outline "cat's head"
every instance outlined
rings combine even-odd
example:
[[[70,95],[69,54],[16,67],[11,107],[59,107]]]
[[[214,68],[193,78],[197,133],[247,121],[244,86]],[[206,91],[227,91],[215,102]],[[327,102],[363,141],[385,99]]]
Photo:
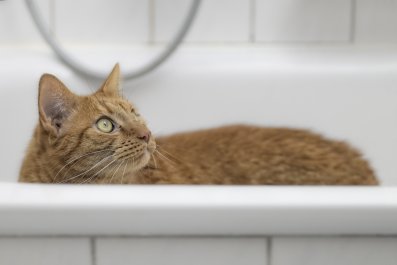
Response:
[[[58,164],[59,170],[54,178],[55,182],[92,182],[99,179],[109,178],[113,175],[130,174],[141,169],[147,165],[156,148],[156,144],[150,131],[134,106],[120,95],[119,86],[120,71],[118,65],[116,65],[105,82],[94,94],[87,96],[79,96],[73,93],[60,81],[53,75],[45,74],[41,77],[39,87],[39,116],[41,131],[40,140],[45,143],[45,152],[51,155]]]

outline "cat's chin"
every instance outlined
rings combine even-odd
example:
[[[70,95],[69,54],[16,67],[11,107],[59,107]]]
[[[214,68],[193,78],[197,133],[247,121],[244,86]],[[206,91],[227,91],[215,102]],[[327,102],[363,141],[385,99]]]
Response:
[[[143,166],[143,167],[147,165],[149,162],[150,161],[152,152],[148,150],[145,150],[142,156],[142,160],[144,165]]]
[[[156,148],[156,143],[153,141],[151,141],[147,146],[147,150],[145,151],[150,153],[148,154],[153,154],[155,152]]]

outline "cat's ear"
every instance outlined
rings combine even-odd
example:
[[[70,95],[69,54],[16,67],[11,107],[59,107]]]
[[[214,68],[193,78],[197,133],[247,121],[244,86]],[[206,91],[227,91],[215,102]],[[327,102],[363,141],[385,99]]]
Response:
[[[120,95],[119,91],[120,81],[120,68],[118,62],[114,67],[109,75],[97,93],[102,93],[109,97],[119,97]]]
[[[39,110],[39,114],[40,122],[44,129],[55,136],[59,134],[60,129],[62,128],[63,124],[72,112],[75,107],[77,103],[77,96],[71,92],[69,90],[63,83],[54,76],[49,74],[45,74],[40,78],[39,87],[39,96],[38,100]]]

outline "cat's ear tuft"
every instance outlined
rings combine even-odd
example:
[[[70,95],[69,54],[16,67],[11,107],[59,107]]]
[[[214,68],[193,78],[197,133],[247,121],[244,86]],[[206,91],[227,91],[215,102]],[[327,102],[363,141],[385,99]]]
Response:
[[[102,93],[109,97],[119,97],[120,95],[119,89],[120,85],[120,67],[118,63],[114,66],[114,67],[109,75],[97,93]]]
[[[77,96],[71,92],[69,90],[63,83],[54,76],[50,74],[43,74],[40,79],[39,86],[39,97],[38,101],[39,109],[39,116],[41,125],[50,133],[55,135],[59,135],[59,132],[63,125],[63,124],[72,112],[75,107],[77,103]]]

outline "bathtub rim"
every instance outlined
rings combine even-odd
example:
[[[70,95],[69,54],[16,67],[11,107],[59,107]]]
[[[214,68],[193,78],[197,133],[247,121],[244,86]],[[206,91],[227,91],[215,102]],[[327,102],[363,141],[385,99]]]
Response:
[[[56,185],[46,184],[0,183],[0,236],[27,235],[104,235],[163,236],[194,236],[215,235],[219,236],[294,235],[397,235],[397,187],[345,187],[239,186],[189,186],[103,185]]]

